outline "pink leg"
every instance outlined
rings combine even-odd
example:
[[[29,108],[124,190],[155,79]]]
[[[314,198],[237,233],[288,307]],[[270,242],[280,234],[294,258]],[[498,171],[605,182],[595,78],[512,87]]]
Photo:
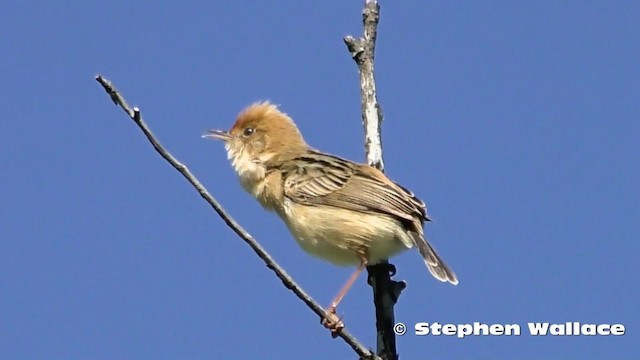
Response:
[[[344,328],[344,325],[340,318],[336,314],[336,308],[353,285],[361,273],[367,265],[367,260],[363,258],[360,263],[358,267],[353,274],[352,274],[331,303],[331,304],[327,310],[327,318],[323,319],[322,323],[326,327],[330,329],[333,337],[337,337],[338,334],[341,329]]]

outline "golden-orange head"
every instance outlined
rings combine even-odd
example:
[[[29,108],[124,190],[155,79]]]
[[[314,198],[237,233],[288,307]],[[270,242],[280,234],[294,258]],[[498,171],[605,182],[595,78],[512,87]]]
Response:
[[[264,163],[271,160],[283,160],[306,150],[307,145],[294,122],[288,115],[280,111],[277,106],[266,101],[254,103],[242,111],[229,131],[215,130],[208,131],[203,137],[223,140],[231,160],[235,162],[243,160]]]

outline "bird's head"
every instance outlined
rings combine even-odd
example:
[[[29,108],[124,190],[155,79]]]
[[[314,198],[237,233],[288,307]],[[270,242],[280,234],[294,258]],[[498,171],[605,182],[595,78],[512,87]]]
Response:
[[[265,167],[269,162],[280,161],[292,158],[305,151],[308,147],[292,119],[286,114],[282,112],[274,105],[268,102],[259,102],[251,105],[242,111],[229,131],[219,130],[209,130],[202,136],[206,138],[217,139],[224,141],[228,156],[239,175],[243,177],[247,171],[256,172],[256,166]]]

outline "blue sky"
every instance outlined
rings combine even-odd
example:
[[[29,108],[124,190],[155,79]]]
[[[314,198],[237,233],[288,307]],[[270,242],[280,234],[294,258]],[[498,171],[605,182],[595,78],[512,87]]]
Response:
[[[1,120],[0,136],[0,359],[194,359],[263,357],[293,359],[356,358],[343,341],[331,339],[318,320],[219,219],[186,181],[156,154],[130,119],[110,102],[93,77],[98,72],[111,79],[133,105],[137,105],[163,144],[188,166],[221,202],[320,303],[327,304],[352,270],[335,267],[302,253],[275,214],[266,213],[240,188],[221,145],[200,139],[203,130],[230,127],[239,111],[254,100],[271,99],[294,118],[311,146],[354,160],[364,161],[357,69],[341,40],[345,34],[361,34],[361,1],[307,2],[155,2],[7,2],[0,13]],[[588,359],[633,358],[640,351],[638,263],[640,223],[640,30],[638,1],[383,2],[376,65],[380,101],[384,110],[383,143],[388,175],[424,198],[435,221],[426,227],[426,234],[461,279],[457,288],[433,280],[416,252],[407,252],[392,260],[408,286],[395,309],[398,322],[513,323],[573,321],[626,324],[625,337],[474,337],[464,338],[406,335],[397,339],[401,358]],[[372,295],[363,276],[339,308],[349,330],[365,344],[375,346]]]

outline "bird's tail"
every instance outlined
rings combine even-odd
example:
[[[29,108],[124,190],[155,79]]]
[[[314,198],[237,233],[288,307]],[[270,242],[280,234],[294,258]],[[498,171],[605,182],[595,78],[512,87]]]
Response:
[[[428,269],[435,278],[443,282],[448,282],[454,285],[458,285],[458,280],[455,274],[440,257],[432,246],[426,241],[422,235],[416,233],[412,233],[414,242],[423,258]]]

